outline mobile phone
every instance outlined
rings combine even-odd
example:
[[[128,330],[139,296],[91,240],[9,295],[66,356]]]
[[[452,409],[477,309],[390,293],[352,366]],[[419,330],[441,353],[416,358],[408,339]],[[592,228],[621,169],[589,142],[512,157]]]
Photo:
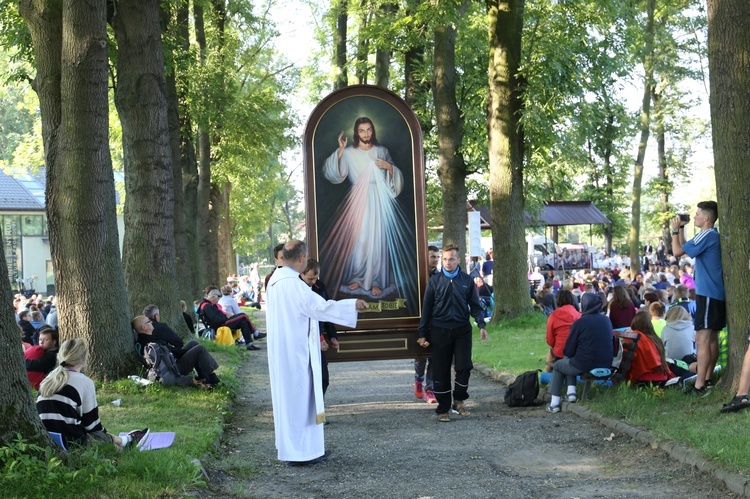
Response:
[[[688,214],[679,214],[680,221],[684,223],[688,223],[690,220],[690,215]]]

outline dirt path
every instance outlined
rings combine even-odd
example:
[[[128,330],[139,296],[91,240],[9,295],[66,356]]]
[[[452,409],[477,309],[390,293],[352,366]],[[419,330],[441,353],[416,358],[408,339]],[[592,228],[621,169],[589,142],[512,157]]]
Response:
[[[255,352],[240,373],[243,387],[229,421],[219,454],[205,466],[211,479],[209,489],[198,492],[201,497],[266,497],[399,498],[500,497],[504,498],[549,497],[649,497],[734,497],[717,480],[672,461],[669,456],[619,434],[610,438],[611,430],[568,413],[547,414],[542,406],[531,408],[507,408],[502,401],[503,390],[497,383],[476,373],[471,377],[468,406],[472,413],[468,418],[455,417],[451,423],[436,423],[433,407],[415,398],[412,392],[412,364],[408,360],[331,364],[331,384],[327,396],[327,414],[331,423],[326,428],[326,444],[333,454],[329,460],[315,466],[288,468],[276,460],[266,352]],[[248,465],[254,466],[255,474],[248,473]]]

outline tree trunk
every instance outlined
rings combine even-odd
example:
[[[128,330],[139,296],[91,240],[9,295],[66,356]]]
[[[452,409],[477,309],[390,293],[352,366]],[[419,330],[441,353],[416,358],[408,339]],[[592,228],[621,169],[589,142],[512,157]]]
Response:
[[[722,377],[722,383],[731,384],[732,394],[736,390],[750,330],[750,306],[741,298],[750,294],[750,282],[747,278],[747,263],[750,259],[750,247],[747,243],[747,222],[750,218],[750,203],[747,195],[750,184],[750,106],[750,61],[747,57],[747,49],[750,45],[750,3],[744,0],[708,0],[708,45],[710,80],[710,101],[717,196],[719,201],[723,271],[727,301],[729,341],[729,361],[727,374]]]
[[[175,267],[177,272],[179,298],[188,303],[192,302],[195,296],[192,281],[192,277],[194,266],[190,259],[187,245],[185,219],[185,208],[181,154],[181,133],[180,100],[177,88],[177,70],[178,58],[182,56],[178,47],[174,47],[173,50],[164,50],[165,55],[168,59],[165,63],[169,132],[172,167],[174,210]],[[179,27],[174,25],[177,18],[166,3],[161,3],[162,33],[166,33],[169,29],[179,37]],[[185,2],[181,2],[178,8],[182,8]]]
[[[361,0],[361,11],[360,24],[358,34],[355,75],[356,83],[364,85],[368,83],[368,64],[369,40],[365,34],[366,28],[369,22],[370,15],[367,6],[368,0]]]
[[[57,4],[40,6],[34,2],[21,2],[20,9],[30,28],[37,62],[37,89],[40,101],[47,177],[46,201],[52,260],[56,276],[60,329],[65,337],[73,335],[88,340],[90,358],[88,372],[92,378],[113,379],[130,372],[135,360],[118,240],[114,180],[109,149],[106,6],[104,2],[91,4],[66,0],[62,4],[62,18]]]
[[[220,191],[220,205],[216,211],[219,216],[219,234],[218,238],[220,251],[219,256],[219,275],[226,276],[237,273],[236,258],[232,243],[232,222],[230,214],[230,201],[232,185],[231,182],[225,181],[223,187]]]
[[[216,276],[209,268],[209,262],[215,259],[218,249],[211,246],[212,231],[216,237],[216,226],[211,225],[210,201],[211,193],[211,143],[209,133],[209,124],[205,119],[198,122],[198,149],[197,153],[198,165],[198,173],[196,203],[196,229],[197,249],[202,261],[198,263],[197,274],[197,280],[200,288],[204,287],[209,284],[216,284]],[[198,4],[194,4],[195,33],[199,48],[201,64],[205,63],[207,50],[203,7]]]
[[[430,84],[428,79],[424,77],[425,70],[424,66],[425,44],[422,36],[415,36],[412,43],[406,49],[404,55],[404,100],[416,115],[419,121],[424,137],[430,133],[432,124],[427,109],[427,101],[430,90]],[[407,4],[407,16],[413,16],[417,7],[416,0],[410,0]],[[419,33],[426,34],[427,27],[425,23],[421,23],[413,28]]]
[[[220,286],[225,283],[226,275],[222,275],[219,266],[219,250],[220,246],[219,235],[219,228],[221,216],[222,192],[218,185],[212,183],[210,187],[210,195],[209,204],[210,208],[208,212],[208,223],[211,228],[208,234],[208,244],[215,250],[206,254],[206,263],[208,280],[207,283],[212,283]]]
[[[197,202],[198,172],[194,138],[188,105],[187,89],[189,84],[187,73],[187,67],[190,63],[189,6],[187,0],[177,2],[176,20],[178,44],[174,55],[178,62],[179,76],[178,96],[180,125],[181,134],[180,139],[180,161],[184,199],[185,241],[187,252],[187,263],[190,267],[189,272],[184,273],[189,277],[188,285],[189,301],[200,296],[201,283],[198,279],[198,270],[202,265],[202,259],[198,250],[197,213]],[[178,267],[178,273],[182,273]]]
[[[334,8],[337,13],[336,18],[335,45],[334,89],[340,89],[348,86],[348,80],[346,63],[347,57],[347,22],[348,18],[347,7],[347,0],[337,0],[334,4]]]
[[[671,189],[669,182],[666,154],[666,138],[664,122],[662,97],[658,91],[654,90],[652,94],[653,111],[655,126],[654,125],[657,145],[659,193],[659,210],[662,216],[661,233],[660,239],[667,250],[671,251],[671,243],[670,224],[667,215],[669,212],[669,197]],[[658,245],[655,245],[654,251]]]
[[[629,240],[629,251],[631,262],[631,271],[633,276],[640,268],[640,233],[641,211],[641,192],[644,160],[650,131],[650,115],[651,95],[653,88],[654,27],[655,0],[647,0],[647,22],[644,35],[644,56],[643,60],[644,70],[644,85],[640,125],[641,133],[635,162],[631,203],[631,226]]]
[[[166,82],[162,47],[159,4],[156,0],[129,0],[116,3],[112,24],[117,42],[117,83],[115,101],[122,124],[126,195],[125,204],[125,232],[123,254],[123,266],[130,307],[131,316],[140,315],[145,305],[155,304],[159,307],[162,320],[186,335],[187,331],[181,312],[175,263],[174,196],[174,178]]]
[[[459,248],[459,255],[464,255],[466,250],[467,198],[465,179],[467,174],[464,159],[460,150],[464,131],[464,124],[456,99],[456,77],[455,58],[456,24],[469,4],[465,0],[457,13],[455,23],[446,23],[435,28],[433,95],[437,128],[439,157],[438,162],[438,175],[440,179],[443,198],[443,246],[454,245]]]
[[[519,136],[519,122],[522,105],[520,94],[518,73],[521,56],[521,39],[525,0],[486,0],[490,42],[489,65],[488,131],[490,182],[490,201],[492,220],[493,249],[496,262],[503,262],[502,266],[494,270],[495,275],[503,275],[504,298],[496,301],[492,321],[497,322],[504,317],[514,317],[530,311],[527,277],[523,184],[523,151]]]
[[[51,446],[52,443],[39,417],[26,373],[18,327],[9,305],[14,300],[9,286],[8,268],[4,251],[0,251],[0,303],[6,304],[0,312],[0,341],[4,346],[0,350],[0,364],[4,380],[0,385],[0,448],[15,439],[17,434],[21,434],[26,440],[42,446]],[[0,247],[4,247],[1,226],[0,228]]]

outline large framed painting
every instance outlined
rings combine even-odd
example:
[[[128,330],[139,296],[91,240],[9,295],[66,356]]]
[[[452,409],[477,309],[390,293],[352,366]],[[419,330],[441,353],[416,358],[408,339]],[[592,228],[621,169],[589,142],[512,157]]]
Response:
[[[321,275],[331,299],[359,298],[369,302],[369,309],[360,313],[356,332],[376,332],[379,336],[404,333],[410,337],[415,334],[421,314],[423,293],[427,278],[423,151],[421,131],[416,117],[403,100],[393,93],[380,87],[357,85],[335,91],[320,102],[309,117],[304,137],[306,216],[307,240],[311,257],[321,261]]]

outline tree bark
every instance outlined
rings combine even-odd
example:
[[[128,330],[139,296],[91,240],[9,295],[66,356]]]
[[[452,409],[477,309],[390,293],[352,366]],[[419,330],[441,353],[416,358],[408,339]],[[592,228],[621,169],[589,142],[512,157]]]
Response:
[[[123,266],[130,307],[131,316],[139,315],[147,304],[159,305],[162,320],[186,334],[187,330],[182,318],[177,285],[174,218],[174,177],[167,93],[162,46],[159,4],[156,0],[129,0],[117,2],[112,22],[117,44],[117,83],[115,101],[122,125],[126,196],[125,203],[125,234],[123,248]]]
[[[177,3],[176,19],[177,37],[178,42],[174,55],[177,62],[178,85],[177,89],[178,95],[180,126],[180,162],[184,200],[185,238],[187,253],[187,263],[190,267],[190,271],[185,273],[189,277],[188,287],[188,300],[200,295],[201,284],[198,278],[198,270],[202,265],[202,259],[198,250],[197,211],[198,170],[192,124],[187,100],[189,81],[187,74],[187,68],[190,63],[189,6],[187,0],[183,0]]]
[[[438,175],[440,179],[443,198],[443,246],[454,245],[459,248],[459,255],[464,255],[466,250],[467,198],[465,180],[467,173],[461,147],[464,131],[464,123],[456,99],[456,87],[457,79],[455,61],[456,25],[468,6],[468,2],[464,1],[458,10],[455,22],[451,22],[435,27],[433,95],[437,128],[439,157],[438,162]]]
[[[175,267],[177,272],[178,290],[179,298],[190,304],[196,295],[193,288],[192,277],[194,266],[190,259],[187,245],[185,217],[185,208],[182,166],[180,102],[177,86],[178,58],[182,57],[179,47],[173,47],[164,51],[165,57],[165,70],[168,111],[169,136],[172,167],[174,206]],[[179,27],[175,25],[177,18],[166,3],[161,3],[162,33],[172,32],[179,37]],[[176,8],[180,9],[185,2],[180,2]]]
[[[199,287],[203,287],[209,284],[215,284],[216,276],[209,272],[211,257],[211,233],[216,233],[216,226],[211,224],[211,139],[208,132],[210,125],[205,118],[198,121],[198,178],[196,198],[195,234],[197,242],[197,251],[204,263],[198,265],[196,275]],[[193,7],[193,16],[195,20],[195,37],[198,43],[201,65],[206,62],[206,33],[203,7],[195,3]]]
[[[90,358],[88,372],[92,378],[113,379],[130,372],[135,360],[119,247],[116,213],[114,178],[109,150],[106,3],[64,2],[41,5],[36,2],[21,2],[20,11],[30,27],[37,63],[37,86],[41,109],[47,179],[46,200],[52,260],[56,277],[60,329],[63,337],[74,335],[88,340]]]
[[[660,240],[664,244],[665,248],[671,252],[671,243],[670,224],[667,215],[669,212],[669,197],[671,189],[668,172],[666,153],[666,138],[664,121],[662,95],[654,89],[652,96],[655,134],[656,138],[657,146],[659,193],[659,210],[662,215],[661,233]],[[653,250],[656,251],[656,244]]]
[[[715,172],[720,215],[723,272],[727,302],[729,341],[729,356],[728,371],[721,381],[732,386],[727,389],[736,390],[750,330],[750,308],[743,298],[750,293],[750,282],[747,278],[747,266],[750,259],[750,247],[747,243],[747,222],[750,218],[750,201],[747,196],[750,183],[750,98],[747,91],[750,86],[750,60],[747,56],[747,49],[750,45],[750,4],[744,0],[708,0],[708,42],[710,85],[710,101]]]
[[[219,272],[221,276],[226,276],[237,273],[236,256],[232,242],[232,227],[233,225],[230,214],[230,198],[232,187],[231,182],[226,181],[220,191],[220,204],[217,208],[217,213],[220,214],[219,227],[218,245],[221,250],[219,254]]]
[[[492,219],[493,250],[496,262],[503,262],[502,267],[495,269],[493,273],[503,276],[503,285],[506,292],[501,300],[496,300],[492,321],[497,322],[504,317],[514,317],[530,311],[527,277],[523,184],[523,151],[519,136],[519,120],[522,106],[518,73],[521,56],[521,40],[525,0],[486,0],[490,40],[489,69],[488,130],[490,181],[490,203]]]
[[[337,13],[336,17],[335,48],[334,89],[340,89],[348,86],[348,80],[346,63],[347,55],[347,22],[348,18],[347,7],[347,0],[336,0],[334,8]]]
[[[6,305],[12,303],[13,299],[9,285],[8,269],[4,251],[0,251],[0,303],[6,304],[0,312],[0,341],[4,346],[0,350],[0,366],[2,366],[3,381],[0,385],[0,446],[5,446],[20,433],[26,440],[45,447],[53,445],[39,417],[26,372],[23,356],[23,351],[19,336],[19,330],[10,307]],[[0,228],[0,247],[4,248],[1,226]]]
[[[369,21],[370,15],[368,7],[367,9],[368,0],[361,0],[361,8],[360,25],[358,35],[356,58],[355,76],[357,84],[367,84],[368,80],[368,66],[369,40],[364,33]]]
[[[425,42],[423,37],[427,29],[426,23],[421,23],[413,28],[418,32],[404,51],[404,100],[415,113],[419,121],[423,136],[427,136],[430,132],[432,124],[427,111],[427,101],[431,87],[428,79],[424,77],[424,70]],[[417,0],[408,0],[407,5],[407,16],[413,16],[417,6]]]
[[[655,0],[647,0],[647,22],[644,35],[644,56],[643,60],[644,72],[644,85],[641,116],[641,132],[634,169],[633,185],[631,201],[631,226],[629,240],[629,253],[631,261],[631,278],[640,268],[640,233],[641,211],[641,197],[643,170],[646,150],[650,132],[651,96],[653,89],[654,28]]]

